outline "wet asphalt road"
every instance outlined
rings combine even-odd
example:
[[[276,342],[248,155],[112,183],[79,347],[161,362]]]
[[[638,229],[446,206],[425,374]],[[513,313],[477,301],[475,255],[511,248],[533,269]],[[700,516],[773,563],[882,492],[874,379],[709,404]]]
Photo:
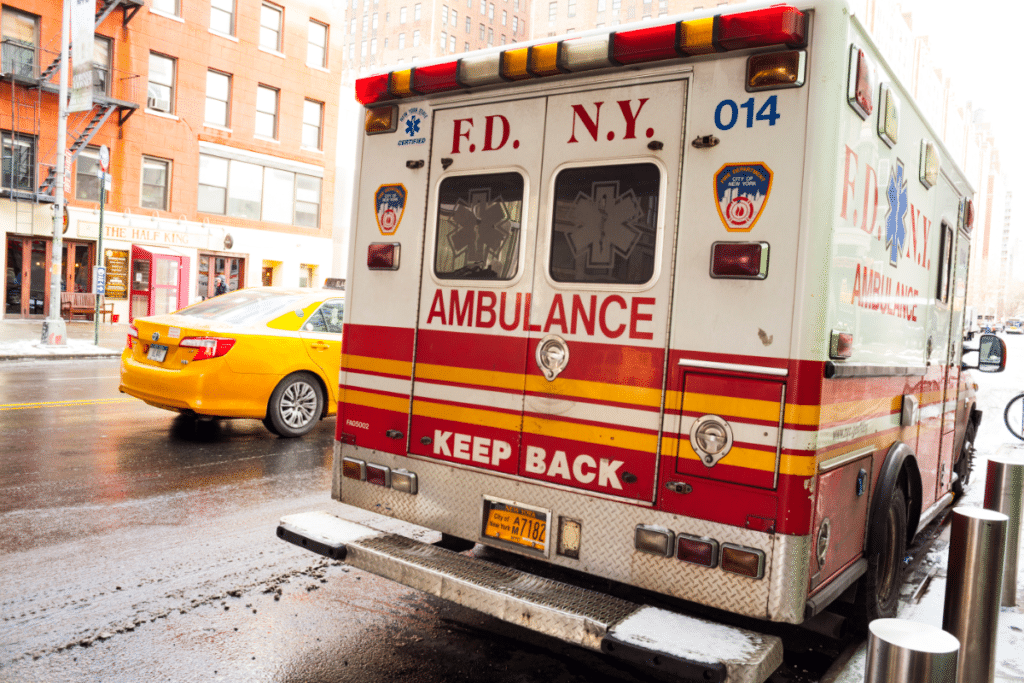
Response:
[[[100,681],[109,682],[168,681],[418,681],[570,682],[647,680],[641,672],[321,558],[278,540],[273,532],[283,514],[336,506],[329,497],[334,418],[326,420],[302,440],[273,438],[257,420],[196,424],[117,393],[118,360],[6,362],[0,375],[0,682]]]
[[[654,680],[649,673],[450,604],[280,542],[273,534],[280,516],[298,511],[339,508],[329,497],[334,418],[327,419],[303,439],[274,438],[255,419],[196,424],[117,393],[118,360],[4,362],[0,368],[0,683],[44,682],[235,681],[257,682],[578,683],[593,681],[632,683]],[[813,683],[846,644],[798,632],[787,637],[786,663],[769,683]],[[1005,439],[1000,407],[1021,385],[1024,371],[1015,371],[979,377],[986,416],[978,441],[979,450],[992,451]],[[344,515],[376,526],[390,521],[352,508]],[[1011,339],[1011,347],[1024,349],[1024,339]]]

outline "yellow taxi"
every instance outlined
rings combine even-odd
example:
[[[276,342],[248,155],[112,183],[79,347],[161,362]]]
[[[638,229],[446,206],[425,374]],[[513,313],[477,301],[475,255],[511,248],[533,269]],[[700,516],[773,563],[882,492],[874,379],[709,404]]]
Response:
[[[163,409],[210,418],[259,418],[272,433],[284,437],[298,437],[310,431],[321,418],[337,412],[344,298],[343,291],[257,287],[216,296],[170,314],[137,318],[129,329],[127,344],[121,355],[120,391]]]

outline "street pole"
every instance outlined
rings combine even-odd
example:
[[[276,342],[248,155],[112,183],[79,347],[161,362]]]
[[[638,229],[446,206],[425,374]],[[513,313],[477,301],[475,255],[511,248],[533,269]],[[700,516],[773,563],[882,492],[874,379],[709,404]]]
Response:
[[[101,297],[105,297],[105,271],[103,257],[104,208],[105,202],[107,171],[109,167],[109,151],[106,145],[101,145],[99,152],[100,165],[99,170],[100,201],[99,214],[98,239],[95,273],[94,280],[95,300],[94,323],[94,344],[98,346],[98,331],[101,306]]]
[[[63,6],[59,78],[57,137],[57,157],[55,163],[55,199],[53,223],[53,237],[50,272],[49,314],[43,323],[41,345],[66,345],[66,326],[61,314],[62,237],[63,227],[66,159],[67,105],[68,88],[67,81],[68,46],[70,31],[70,0],[63,0]]]

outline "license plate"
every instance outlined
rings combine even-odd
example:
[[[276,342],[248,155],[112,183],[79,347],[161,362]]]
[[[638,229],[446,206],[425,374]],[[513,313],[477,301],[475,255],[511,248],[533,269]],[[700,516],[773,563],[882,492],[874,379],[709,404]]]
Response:
[[[484,522],[483,535],[500,541],[546,554],[548,533],[549,511],[534,509],[509,502],[485,499],[484,504]]]
[[[164,362],[168,350],[167,346],[153,344],[149,346],[147,353],[147,359],[160,363]]]

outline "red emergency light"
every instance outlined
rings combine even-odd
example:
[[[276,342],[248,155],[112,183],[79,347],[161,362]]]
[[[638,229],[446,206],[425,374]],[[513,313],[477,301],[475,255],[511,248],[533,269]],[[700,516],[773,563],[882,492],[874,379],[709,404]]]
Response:
[[[802,47],[806,45],[807,15],[790,5],[776,5],[762,9],[687,20],[626,31],[566,38],[562,41],[512,46],[497,53],[486,53],[431,65],[404,69],[357,79],[355,88],[357,101],[366,106],[395,99],[451,91],[506,81],[529,80],[595,68],[633,65],[706,54],[713,52],[777,46]],[[498,69],[492,69],[490,56],[495,54]],[[607,52],[603,52],[602,43],[607,39]]]

